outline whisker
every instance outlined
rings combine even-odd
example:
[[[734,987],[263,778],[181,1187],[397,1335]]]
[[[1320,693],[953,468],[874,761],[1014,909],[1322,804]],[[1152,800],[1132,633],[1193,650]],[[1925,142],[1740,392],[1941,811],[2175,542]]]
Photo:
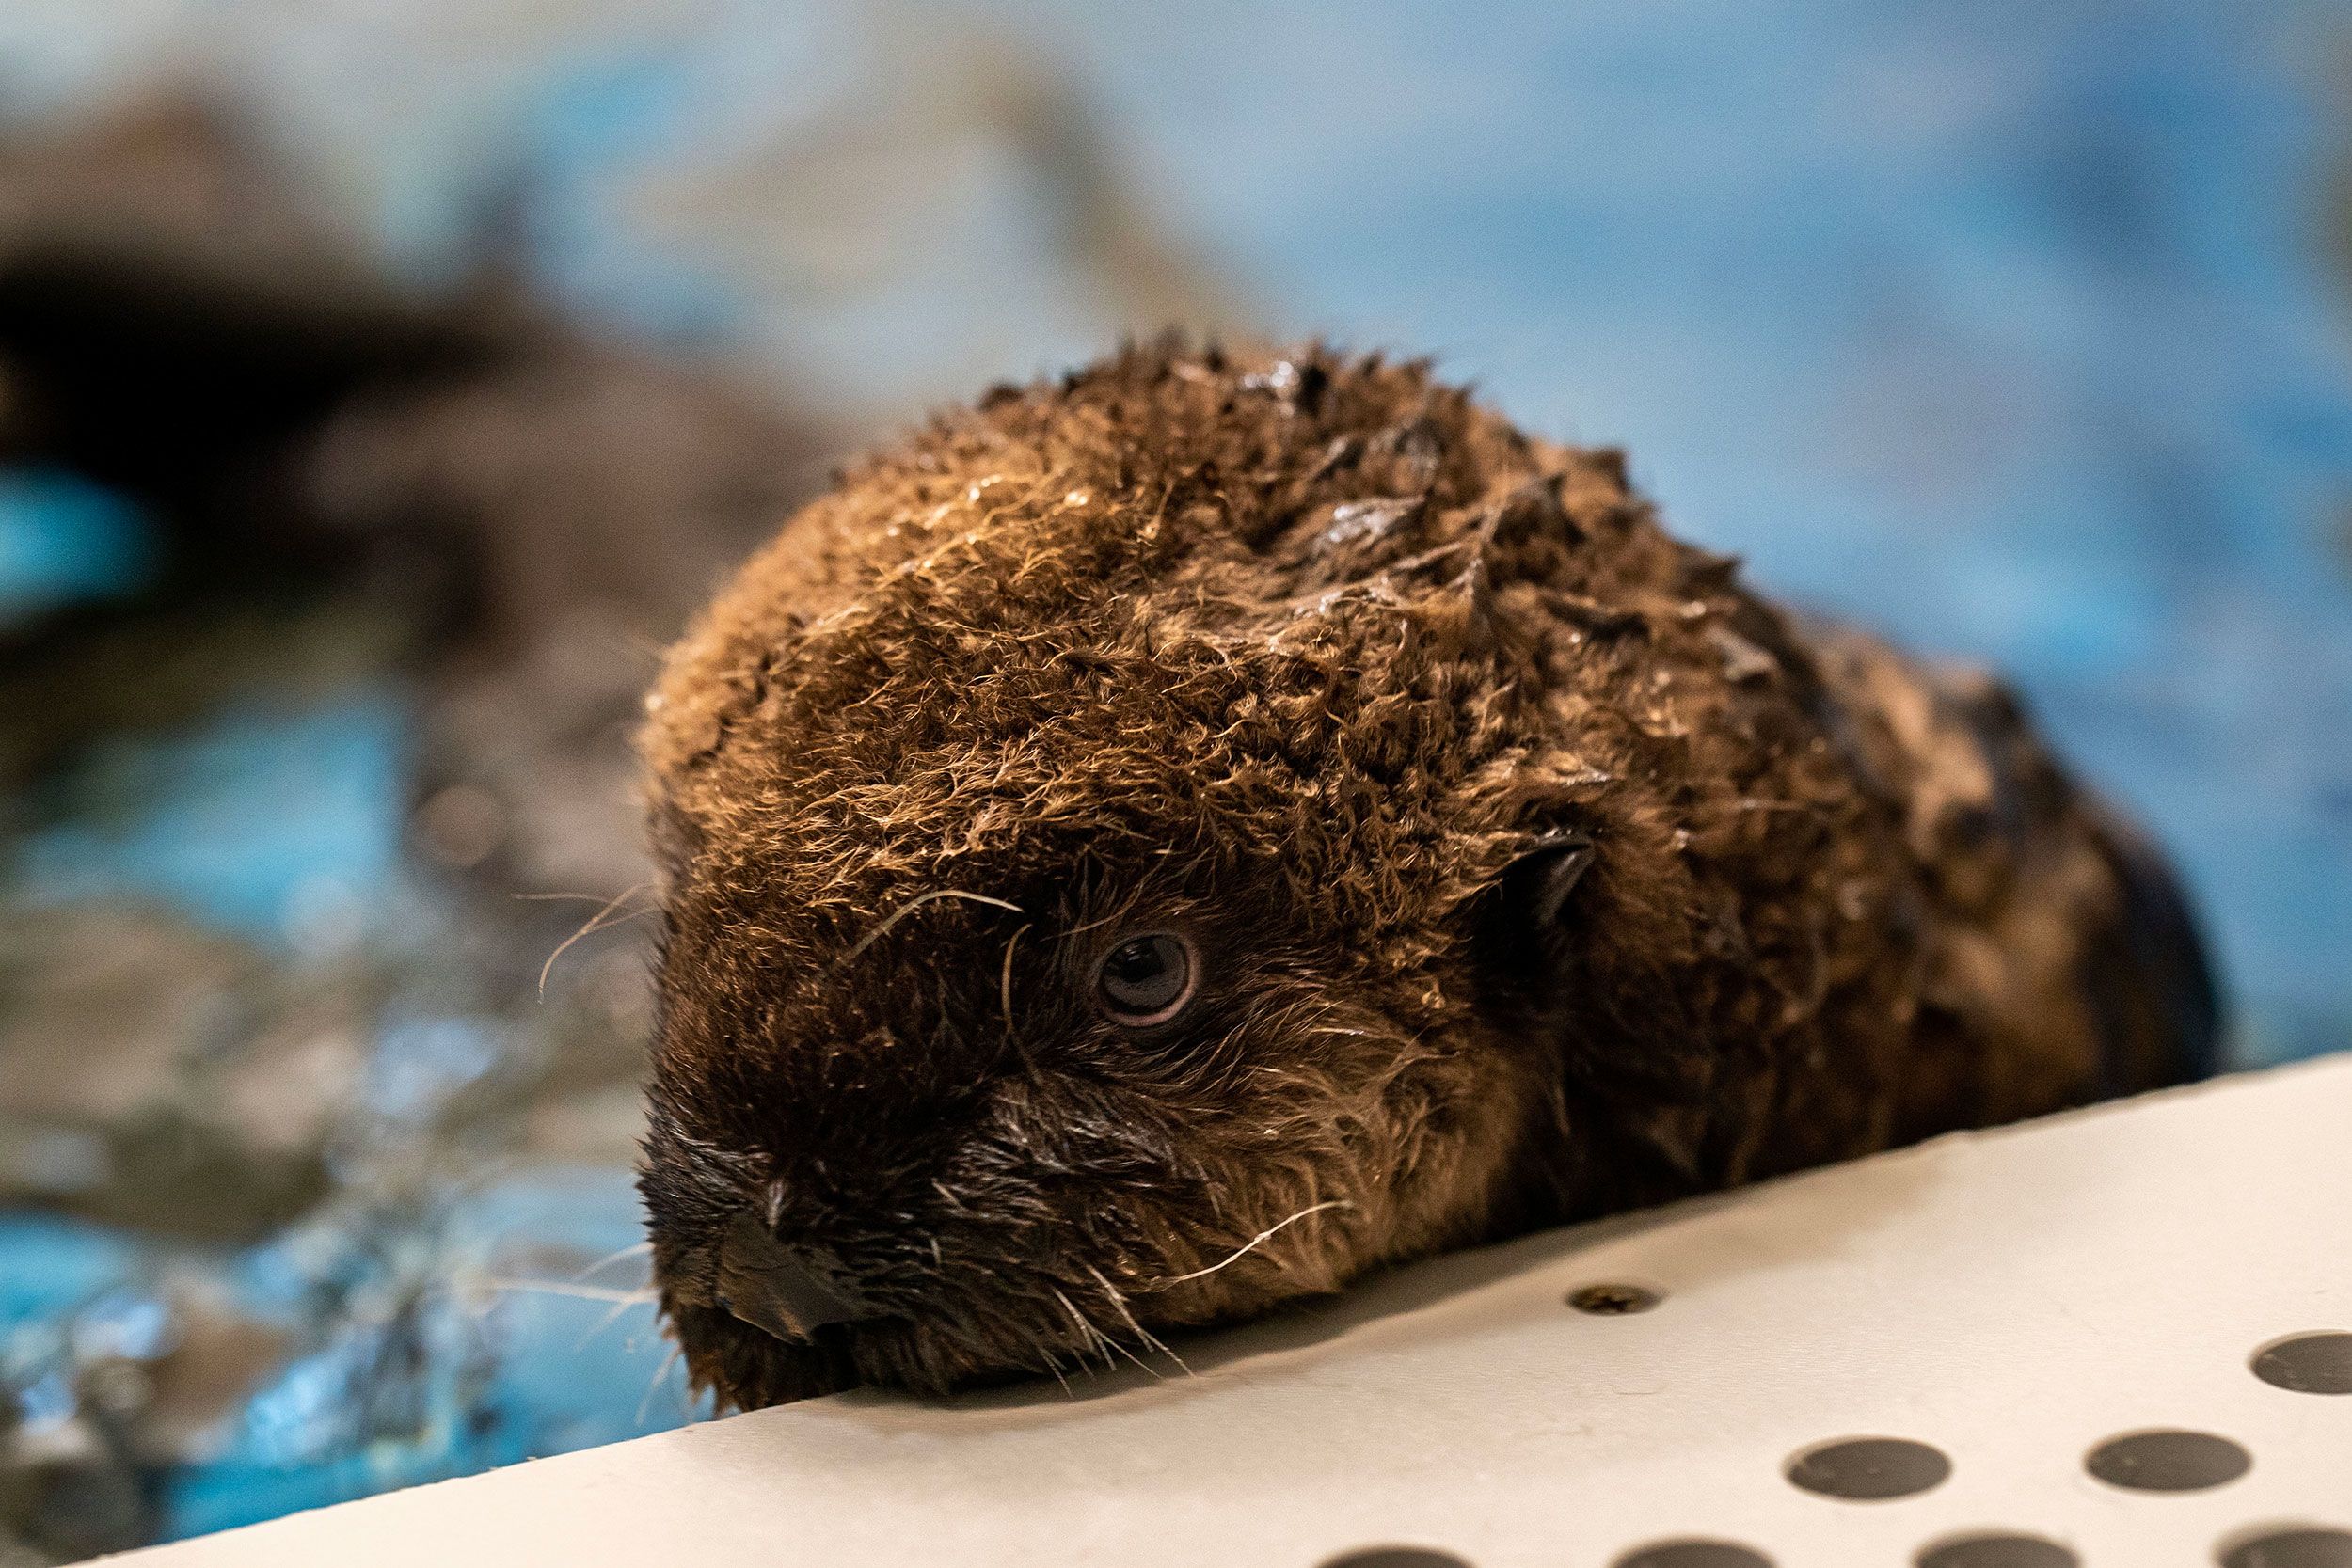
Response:
[[[1163,1374],[1144,1361],[1130,1349],[1094,1324],[1090,1319],[1081,1319],[1092,1334],[1096,1343],[1104,1352],[1106,1370],[1115,1368],[1117,1364],[1111,1359],[1110,1353],[1114,1351],[1124,1357],[1155,1380],[1161,1380]],[[1069,1307],[1068,1299],[1064,1297],[1064,1306]]]
[[[1065,929],[1059,934],[1065,938],[1079,935],[1109,925],[1122,917],[1128,911],[1123,905],[1120,909],[1098,918]]]
[[[620,1300],[615,1302],[590,1330],[575,1344],[575,1352],[584,1351],[587,1345],[611,1327],[631,1309],[638,1307],[654,1305],[649,1301]]]
[[[498,1291],[537,1293],[574,1299],[634,1304],[650,1303],[658,1299],[656,1291],[650,1288],[625,1291],[615,1288],[564,1281],[493,1279],[482,1281],[483,1288]]]
[[[614,913],[623,900],[648,887],[648,883],[639,883],[609,901],[580,927],[558,945],[544,963],[538,977],[537,993],[540,1000],[544,1001],[548,979],[556,961],[571,946],[588,935],[611,926],[655,912],[655,908],[641,909],[623,914]]]
[[[516,892],[509,895],[517,900],[530,901],[567,901],[587,902],[609,905],[620,902],[652,887],[651,882],[641,882],[608,899],[602,895],[561,892]]]
[[[1066,942],[1078,936],[1116,923],[1129,917],[1147,895],[1147,887],[1139,885],[1128,888],[1117,904],[1096,918],[1077,925],[1064,927],[1057,934],[1057,940]]]
[[[1083,1358],[1086,1349],[1091,1346],[1092,1326],[1078,1311],[1064,1293],[1057,1288],[1050,1288],[1051,1292],[1063,1307],[1085,1338],[1085,1344],[1080,1347],[1077,1353]]]
[[[642,1425],[646,1418],[646,1412],[652,1399],[680,1354],[680,1348],[674,1342],[668,1349],[642,1396],[634,1417],[635,1422]]]
[[[1020,906],[1002,899],[955,889],[935,889],[917,895],[889,914],[871,931],[851,947],[840,962],[845,964],[854,959],[902,920],[925,905],[946,898],[954,898],[988,905],[1019,913],[1026,913]]]
[[[1108,1335],[1103,1335],[1100,1341],[1107,1348],[1116,1351],[1155,1381],[1165,1381],[1165,1375],[1141,1358],[1133,1351]],[[1106,1366],[1116,1365],[1109,1362],[1106,1355]]]
[[[1005,945],[1001,980],[1002,1007],[1008,1037],[1013,1033],[1012,998],[1012,972],[1015,947],[1023,935],[1032,927],[1032,924],[1025,924],[1012,934]]]
[[[1089,1263],[1088,1271],[1095,1279],[1111,1304],[1143,1345],[1155,1353],[1167,1355],[1188,1376],[1196,1375],[1191,1368],[1167,1344],[1142,1326],[1128,1305],[1123,1293],[1111,1284],[1100,1270]]]
[[[619,1249],[588,1265],[572,1277],[577,1281],[583,1281],[613,1264],[628,1259],[648,1254],[651,1249],[651,1241],[646,1239]]]
[[[1319,1212],[1337,1208],[1353,1208],[1353,1203],[1343,1199],[1333,1199],[1311,1205],[1301,1210],[1256,1235],[1249,1242],[1217,1263],[1190,1273],[1155,1281],[1150,1288],[1156,1290],[1207,1276],[1232,1264],[1295,1222]]]
[[[1102,1351],[1105,1370],[1115,1369],[1116,1363],[1109,1353],[1110,1341],[1095,1324],[1079,1310],[1058,1288],[1052,1288],[1052,1292],[1086,1337],[1089,1345]]]
[[[1076,1398],[1063,1370],[1061,1359],[1051,1347],[1041,1343],[1033,1343],[1032,1347],[1042,1369],[1052,1373],[1067,1398]]]

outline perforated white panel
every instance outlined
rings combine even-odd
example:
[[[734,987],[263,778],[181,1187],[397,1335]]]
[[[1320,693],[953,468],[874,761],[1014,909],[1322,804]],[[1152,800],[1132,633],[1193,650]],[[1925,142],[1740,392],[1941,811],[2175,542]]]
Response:
[[[1154,1383],[1131,1370],[1065,1393],[1051,1382],[940,1405],[859,1392],[349,1505],[137,1556],[148,1568],[285,1564],[849,1565],[1061,1563],[1312,1568],[1381,1545],[1438,1553],[1363,1558],[1364,1567],[1748,1568],[1922,1563],[1928,1568],[2060,1568],[2061,1564],[2346,1568],[2352,1505],[2352,1056],[1883,1157],[1725,1197],[1454,1257],[1378,1281],[1311,1314],[1178,1346],[1195,1372]]]

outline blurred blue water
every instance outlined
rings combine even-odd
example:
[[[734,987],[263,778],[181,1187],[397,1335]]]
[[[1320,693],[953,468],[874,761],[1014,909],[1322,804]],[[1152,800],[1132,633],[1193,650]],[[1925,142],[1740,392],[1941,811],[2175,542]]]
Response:
[[[45,468],[0,468],[0,627],[70,606],[119,596],[137,589],[152,572],[151,541],[142,518],[124,499],[71,474]]]
[[[1220,261],[1271,331],[1433,353],[1526,424],[1568,438],[1618,442],[1682,532],[1746,555],[1763,584],[2011,673],[2083,770],[2146,816],[2188,868],[2241,1004],[2250,1062],[2343,1046],[2352,1032],[2352,378],[2344,332],[2352,6],[2300,0],[2040,0],[2033,4],[1556,5],[1103,8],[1072,0],[978,0],[951,9],[1036,51],[1077,80],[1166,224]],[[546,280],[582,308],[667,334],[784,344],[804,373],[800,395],[875,405],[964,394],[972,324],[939,302],[1002,301],[998,373],[1020,374],[1093,354],[1103,343],[996,277],[834,311],[633,235],[611,209],[616,173],[724,160],[749,126],[793,122],[866,88],[904,40],[862,13],[727,7],[660,39],[559,53],[495,78],[494,146],[423,127],[382,149],[385,231],[421,268],[454,243],[483,167],[450,167],[453,146],[542,192],[532,226]],[[16,874],[50,894],[146,891],[249,931],[287,933],[322,887],[364,905],[395,882],[405,728],[397,696],[368,689],[300,713],[237,711],[129,759],[136,799],[32,838]],[[290,1367],[254,1401],[221,1457],[173,1483],[178,1533],[677,1419],[671,1386],[640,1412],[660,1350],[636,1307],[596,1334],[607,1302],[513,1291],[489,1308],[427,1293],[446,1372],[395,1444],[352,1429],[353,1386],[381,1344],[357,1332]],[[138,566],[103,503],[22,478],[0,485],[0,608],[103,591]],[[521,1236],[601,1255],[635,1239],[634,1198],[612,1172],[517,1178],[453,1201],[428,1227],[437,1248]],[[119,1243],[85,1226],[0,1223],[0,1327],[40,1323],[142,1266]],[[254,1309],[284,1309],[342,1266],[296,1235],[240,1261]],[[472,1038],[447,1023],[406,1035],[437,1083]],[[377,1259],[351,1274],[373,1291],[409,1266]]]
[[[0,1267],[0,1333],[52,1318],[85,1300],[96,1298],[131,1276],[136,1262],[136,1247],[124,1237],[76,1222],[36,1215],[0,1213],[0,1260],[11,1266]]]
[[[80,773],[58,782],[60,794],[84,786],[81,808],[24,834],[5,870],[19,895],[40,902],[110,896],[155,897],[177,903],[219,925],[271,939],[296,938],[314,921],[360,920],[397,885],[408,776],[405,703],[389,689],[360,689],[292,709],[239,704],[188,732],[111,739]]]
[[[187,1467],[168,1480],[166,1499],[172,1535],[197,1534],[380,1491],[664,1429],[701,1412],[687,1399],[667,1344],[654,1329],[650,1302],[633,1298],[645,1275],[633,1189],[626,1172],[547,1167],[458,1196],[426,1225],[405,1232],[405,1258],[343,1260],[351,1287],[374,1292],[374,1306],[351,1315],[360,1324],[280,1370],[246,1404],[214,1462]],[[294,1312],[331,1270],[300,1235],[248,1254],[239,1276],[248,1308]],[[510,1278],[498,1266],[517,1253],[613,1259],[581,1277]],[[412,1357],[422,1374],[386,1376],[386,1356]]]

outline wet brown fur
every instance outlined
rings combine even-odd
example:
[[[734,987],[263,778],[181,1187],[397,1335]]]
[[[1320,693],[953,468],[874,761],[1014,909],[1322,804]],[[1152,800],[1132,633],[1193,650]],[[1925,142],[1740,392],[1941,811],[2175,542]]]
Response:
[[[2194,935],[2160,865],[2059,771],[1999,689],[1978,676],[1925,669],[1856,634],[1795,621],[1743,587],[1732,563],[1668,537],[1613,454],[1534,441],[1414,363],[1161,346],[1130,351],[1057,383],[998,390],[851,471],[745,567],[669,658],[644,736],[667,882],[661,1017],[644,1180],[663,1298],[696,1379],[730,1404],[757,1405],[866,1380],[930,1387],[1132,1353],[1169,1328],[1248,1315],[1407,1257],[2175,1080],[2205,1063],[2215,1018]],[[881,1316],[789,1346],[727,1318],[712,1290],[718,1236],[745,1206]],[[1169,1033],[1135,1036],[1089,1007],[1090,964],[1124,930],[1188,931],[1206,957],[1207,994]],[[1529,879],[1549,846],[1590,842],[1592,865],[1552,921]]]

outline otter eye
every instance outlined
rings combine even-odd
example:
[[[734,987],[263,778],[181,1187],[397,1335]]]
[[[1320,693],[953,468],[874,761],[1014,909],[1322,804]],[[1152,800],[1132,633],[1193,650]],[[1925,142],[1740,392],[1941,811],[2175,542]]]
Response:
[[[1174,1017],[1191,998],[1196,986],[1196,960],[1191,943],[1177,934],[1161,932],[1137,936],[1121,941],[1104,957],[1096,976],[1097,1003],[1115,1022],[1133,1027],[1154,1025]]]

